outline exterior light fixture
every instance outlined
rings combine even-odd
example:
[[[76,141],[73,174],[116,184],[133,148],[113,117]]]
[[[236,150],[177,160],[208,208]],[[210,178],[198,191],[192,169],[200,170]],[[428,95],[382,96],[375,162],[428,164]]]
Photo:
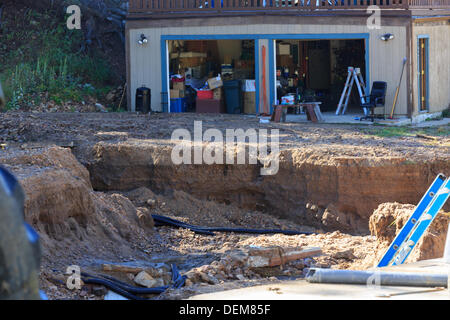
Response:
[[[141,34],[140,37],[139,42],[138,40],[139,45],[143,46],[147,44],[148,42],[148,41],[147,37],[143,34]]]
[[[394,35],[389,33],[385,34],[381,37],[381,40],[386,41],[388,41],[394,39]]]

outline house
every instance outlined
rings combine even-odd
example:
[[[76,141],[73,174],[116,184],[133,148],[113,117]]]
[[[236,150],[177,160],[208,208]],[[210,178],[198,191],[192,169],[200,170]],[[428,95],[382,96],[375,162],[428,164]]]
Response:
[[[174,112],[176,99],[195,92],[206,99],[221,99],[224,91],[214,90],[214,97],[201,90],[208,78],[220,76],[223,83],[241,80],[241,111],[248,113],[266,113],[286,94],[311,95],[323,102],[323,111],[335,112],[343,90],[349,65],[359,69],[365,84],[364,88],[368,94],[374,81],[386,81],[388,86],[385,107],[377,108],[375,113],[390,114],[402,73],[404,70],[394,115],[418,119],[441,112],[450,106],[450,0],[217,0],[204,1],[192,0],[130,0],[126,26],[126,39],[128,91],[128,105],[131,112],[136,110],[136,89],[143,86],[151,89],[151,106],[154,111]],[[350,111],[361,112],[356,89],[355,94],[350,100]],[[407,61],[403,70],[403,62],[406,57]]]

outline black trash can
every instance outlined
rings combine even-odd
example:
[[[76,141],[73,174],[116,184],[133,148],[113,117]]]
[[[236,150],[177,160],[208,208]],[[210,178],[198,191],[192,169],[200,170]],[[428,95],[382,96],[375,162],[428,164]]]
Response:
[[[150,89],[143,86],[143,87],[137,89],[136,92],[136,112],[140,112],[146,114],[150,112],[151,110],[151,91]]]
[[[242,113],[241,94],[241,85],[239,80],[233,80],[231,81],[225,81],[224,83],[225,99],[227,111],[228,114],[238,114]]]

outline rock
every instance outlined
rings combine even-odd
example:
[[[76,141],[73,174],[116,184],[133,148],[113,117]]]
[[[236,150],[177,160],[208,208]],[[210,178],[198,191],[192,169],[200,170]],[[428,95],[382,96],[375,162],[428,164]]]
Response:
[[[125,192],[124,195],[133,202],[134,205],[138,207],[144,207],[148,205],[149,198],[150,199],[154,199],[156,196],[151,190],[145,187],[141,187],[131,191]]]
[[[190,270],[190,271],[185,274],[185,275],[190,282],[194,284],[200,282],[200,277],[199,273],[195,270]]]
[[[208,273],[204,272],[198,272],[200,279],[209,284],[214,285],[219,283],[219,280],[212,275]]]
[[[241,281],[247,280],[247,279],[244,275],[240,274],[238,274],[237,273],[236,278]]]
[[[108,292],[108,291],[105,287],[101,286],[94,286],[93,288],[92,286],[91,292],[96,296],[103,296],[107,294]]]
[[[156,205],[156,200],[154,199],[149,199],[148,201],[147,199],[147,204],[150,208],[154,208]]]
[[[163,267],[156,268],[146,267],[145,272],[154,278],[162,279],[162,280],[165,286],[166,285],[170,284],[172,278],[171,269],[169,266],[164,265]]]
[[[163,279],[159,278],[154,278],[145,271],[141,271],[134,279],[134,282],[139,285],[149,288],[162,287],[164,286],[164,282]]]
[[[342,213],[338,211],[334,205],[330,204],[325,210],[322,216],[322,224],[328,228],[326,229],[333,230],[349,231],[353,230],[351,220],[351,215]]]
[[[79,296],[82,297],[86,297],[88,294],[88,292],[86,288],[84,288],[80,291]]]
[[[113,102],[115,100],[116,96],[114,91],[109,92],[106,96],[106,100],[109,102]]]
[[[337,252],[333,254],[332,253],[332,258],[336,259],[340,259],[353,260],[357,258],[354,254],[354,249],[353,248],[343,251]]]
[[[95,105],[96,109],[98,112],[107,113],[108,111],[104,106],[99,103],[96,103]]]
[[[154,221],[148,209],[147,208],[139,207],[138,209],[137,207],[136,213],[138,217],[140,226],[143,228],[147,228],[151,229],[154,228]]]

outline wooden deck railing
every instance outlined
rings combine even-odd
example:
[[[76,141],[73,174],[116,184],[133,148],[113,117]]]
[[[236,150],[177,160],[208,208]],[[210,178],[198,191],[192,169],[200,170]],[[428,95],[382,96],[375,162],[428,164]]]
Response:
[[[450,8],[450,0],[130,0],[129,5],[129,14],[142,13],[163,14],[189,12],[200,12],[209,13],[216,12],[251,11],[255,12],[262,11],[289,10],[295,11],[320,10],[331,10],[355,9],[366,10],[368,6],[376,5],[385,10],[390,9],[427,8],[427,9],[438,8],[442,8],[446,9]]]

